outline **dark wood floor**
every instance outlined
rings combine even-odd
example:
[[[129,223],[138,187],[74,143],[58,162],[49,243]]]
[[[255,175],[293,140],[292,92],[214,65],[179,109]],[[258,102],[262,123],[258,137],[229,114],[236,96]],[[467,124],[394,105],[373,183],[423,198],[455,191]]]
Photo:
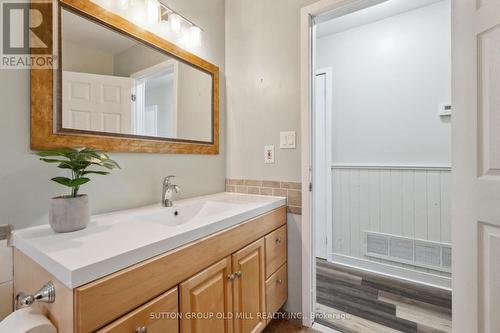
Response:
[[[269,324],[263,332],[266,333],[320,333],[319,331],[304,327],[301,325],[300,321],[295,320],[279,319],[275,319]]]
[[[440,289],[390,278],[367,272],[329,263],[323,260],[317,260],[317,322],[345,333],[393,333],[397,332],[416,333],[446,333],[451,332],[451,292]]]

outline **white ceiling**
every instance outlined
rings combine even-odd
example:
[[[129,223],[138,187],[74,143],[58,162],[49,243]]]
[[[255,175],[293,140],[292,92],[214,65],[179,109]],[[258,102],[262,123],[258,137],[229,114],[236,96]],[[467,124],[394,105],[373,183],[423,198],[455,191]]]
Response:
[[[75,43],[107,53],[114,55],[118,54],[138,44],[138,42],[133,39],[120,34],[108,28],[98,24],[85,18],[81,17],[66,10],[62,10],[62,36],[63,42],[66,40]]]
[[[412,10],[442,1],[450,1],[448,0],[392,0],[382,1],[372,1],[372,3],[379,3],[370,7],[352,12],[345,13],[346,9],[342,9],[343,12],[333,12],[325,14],[317,20],[322,23],[317,24],[316,34],[318,38],[344,31],[363,25],[371,23]]]

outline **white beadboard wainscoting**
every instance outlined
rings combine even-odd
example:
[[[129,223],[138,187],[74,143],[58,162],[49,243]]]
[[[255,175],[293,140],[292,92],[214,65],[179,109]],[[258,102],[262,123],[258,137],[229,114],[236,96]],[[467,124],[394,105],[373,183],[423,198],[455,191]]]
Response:
[[[332,177],[332,214],[332,260],[347,265],[357,265],[370,270],[392,275],[399,275],[404,278],[449,288],[451,282],[449,273],[366,256],[366,232],[375,232],[440,243],[451,243],[451,204],[450,200],[451,190],[451,168],[438,166],[390,166],[344,165],[335,164],[331,167]],[[388,269],[388,265],[395,268]]]

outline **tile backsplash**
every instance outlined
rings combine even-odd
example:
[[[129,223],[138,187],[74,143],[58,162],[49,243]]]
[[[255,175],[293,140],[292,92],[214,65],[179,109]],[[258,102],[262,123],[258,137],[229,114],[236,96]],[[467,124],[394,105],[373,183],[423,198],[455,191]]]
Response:
[[[235,179],[226,179],[226,191],[231,192],[249,194],[271,195],[278,196],[282,196],[287,198],[287,208],[289,213],[294,214],[301,215],[301,208],[302,204],[301,197],[301,189],[302,187],[300,182],[269,181],[263,180]]]

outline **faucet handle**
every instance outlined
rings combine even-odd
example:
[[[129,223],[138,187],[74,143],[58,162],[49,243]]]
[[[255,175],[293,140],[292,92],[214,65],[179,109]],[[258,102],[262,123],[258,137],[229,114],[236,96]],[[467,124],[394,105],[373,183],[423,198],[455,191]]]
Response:
[[[175,175],[168,175],[170,176],[166,176],[164,179],[164,184],[170,184],[172,179],[176,177]]]

